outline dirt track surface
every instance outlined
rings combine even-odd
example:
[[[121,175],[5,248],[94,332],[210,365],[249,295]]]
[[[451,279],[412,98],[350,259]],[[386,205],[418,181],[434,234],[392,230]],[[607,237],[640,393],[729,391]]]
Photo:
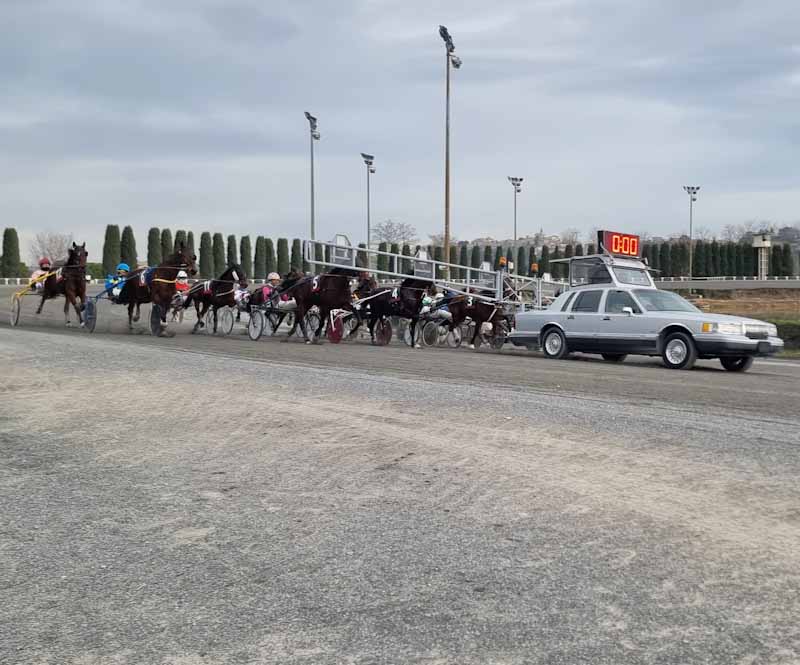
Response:
[[[800,364],[761,361],[746,375],[726,374],[710,362],[691,372],[670,372],[647,360],[615,365],[586,360],[551,362],[531,354],[377,348],[359,343],[339,346],[189,335],[185,325],[172,340],[127,333],[109,308],[110,327],[92,335],[51,325],[0,331],[0,500],[4,506],[0,532],[0,663],[144,663],[796,663],[800,657],[800,416]]]

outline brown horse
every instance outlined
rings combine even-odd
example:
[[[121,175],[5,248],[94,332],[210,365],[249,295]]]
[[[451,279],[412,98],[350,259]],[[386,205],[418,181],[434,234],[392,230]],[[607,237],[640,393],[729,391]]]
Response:
[[[217,333],[217,310],[222,307],[232,307],[236,305],[235,294],[237,285],[242,288],[247,288],[248,284],[247,278],[240,265],[233,264],[218,279],[199,281],[190,288],[183,307],[188,308],[193,302],[197,316],[197,320],[192,331],[194,333],[199,329],[205,326],[204,319],[209,308],[213,308],[213,332]]]
[[[86,262],[88,255],[84,243],[80,246],[73,242],[72,246],[68,251],[68,257],[66,263],[61,267],[50,273],[43,282],[42,298],[36,313],[40,315],[45,301],[60,295],[65,296],[64,312],[65,316],[65,325],[70,327],[69,308],[71,304],[78,317],[80,327],[85,326],[81,313],[85,306],[86,298]],[[79,297],[81,302],[80,306],[76,303]]]
[[[490,342],[499,341],[512,327],[512,316],[505,313],[502,305],[497,303],[479,299],[478,297],[460,295],[448,302],[448,308],[452,316],[450,327],[451,331],[458,326],[468,317],[474,322],[474,332],[468,348],[474,349],[478,336],[482,334],[483,323],[491,323],[491,333],[488,338]]]
[[[182,243],[179,248],[155,268],[141,268],[133,271],[125,283],[118,298],[118,303],[128,304],[129,329],[133,331],[133,323],[139,320],[141,303],[153,303],[152,325],[158,320],[158,336],[172,336],[166,331],[167,325],[166,316],[176,292],[177,273],[181,270],[185,270],[191,275],[196,275],[196,255],[190,255]]]
[[[314,343],[318,340],[328,320],[330,312],[335,309],[343,309],[352,311],[352,297],[350,287],[351,275],[333,268],[331,272],[313,276],[307,276],[300,272],[292,271],[285,278],[280,290],[294,299],[296,303],[295,316],[295,326],[299,324],[307,345],[313,342],[308,337],[304,320],[307,313],[312,307],[317,306],[319,310],[320,322],[313,336]]]

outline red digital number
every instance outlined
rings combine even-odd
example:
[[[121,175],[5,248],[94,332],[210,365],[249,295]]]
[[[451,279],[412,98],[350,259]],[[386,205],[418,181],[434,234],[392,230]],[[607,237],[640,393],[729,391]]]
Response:
[[[609,253],[624,256],[639,257],[639,236],[606,231],[602,233],[603,240],[602,244]]]

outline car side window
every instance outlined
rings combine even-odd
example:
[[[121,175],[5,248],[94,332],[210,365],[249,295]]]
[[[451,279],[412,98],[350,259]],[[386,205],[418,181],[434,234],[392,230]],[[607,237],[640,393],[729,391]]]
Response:
[[[590,291],[583,291],[577,296],[572,312],[597,312],[602,294],[602,290],[594,290]]]
[[[568,310],[570,303],[571,303],[575,296],[575,292],[572,292],[567,298],[561,308],[562,313],[563,312]]]
[[[642,312],[628,292],[624,291],[609,290],[606,300],[605,309],[605,313],[610,313],[621,314],[624,307],[630,307],[634,313],[639,314]]]

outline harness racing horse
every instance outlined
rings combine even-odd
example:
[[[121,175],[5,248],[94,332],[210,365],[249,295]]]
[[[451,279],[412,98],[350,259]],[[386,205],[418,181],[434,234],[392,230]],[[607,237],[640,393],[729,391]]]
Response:
[[[350,287],[351,275],[344,270],[333,269],[330,273],[312,276],[307,276],[298,271],[293,271],[288,274],[281,286],[281,293],[286,293],[295,300],[296,304],[294,325],[288,336],[293,334],[294,326],[300,325],[303,336],[307,344],[313,343],[308,336],[304,320],[307,313],[312,307],[317,306],[319,310],[320,320],[317,330],[313,334],[314,343],[318,340],[327,322],[331,311],[335,309],[341,309],[352,311],[352,297]]]
[[[474,332],[468,348],[474,349],[476,341],[482,330],[484,323],[490,323],[493,328],[489,340],[493,347],[505,339],[505,335],[511,327],[511,317],[503,312],[503,306],[497,303],[483,300],[476,297],[460,295],[448,302],[448,308],[453,317],[449,327],[451,331],[458,326],[468,317],[474,322]]]
[[[165,258],[163,262],[154,268],[141,268],[133,271],[124,284],[117,301],[128,306],[129,330],[133,330],[133,323],[139,321],[141,304],[152,303],[153,307],[151,314],[151,331],[158,336],[175,336],[168,333],[166,317],[176,292],[177,273],[181,270],[186,270],[190,276],[197,274],[196,255],[190,255],[182,242],[180,246],[172,255]]]
[[[248,284],[247,278],[241,266],[234,264],[229,267],[220,277],[216,279],[197,282],[190,288],[183,306],[186,310],[193,302],[197,316],[197,320],[192,331],[194,333],[205,326],[204,320],[209,308],[213,308],[213,331],[216,335],[218,322],[217,315],[218,309],[222,307],[232,307],[236,305],[235,295],[237,283],[241,288],[247,288]]]
[[[372,343],[375,343],[374,329],[376,324],[381,318],[393,316],[410,320],[411,347],[421,348],[415,341],[415,333],[420,314],[422,300],[426,292],[434,292],[435,288],[430,282],[413,277],[408,277],[401,282],[399,286],[390,286],[371,289],[376,292],[371,295],[357,287],[355,294],[362,300],[369,298],[362,304],[357,300],[353,307],[358,309],[360,315],[357,325],[350,331],[350,337],[354,334],[360,325],[362,319],[366,319]]]
[[[86,298],[86,262],[88,255],[84,243],[79,247],[74,241],[68,251],[68,257],[66,262],[63,266],[48,274],[43,283],[42,292],[42,298],[36,312],[37,315],[41,313],[45,301],[61,295],[65,296],[64,312],[65,316],[65,325],[70,327],[69,308],[71,304],[77,314],[80,327],[85,326],[81,313],[85,306]],[[77,303],[78,298],[82,301],[80,307]]]

